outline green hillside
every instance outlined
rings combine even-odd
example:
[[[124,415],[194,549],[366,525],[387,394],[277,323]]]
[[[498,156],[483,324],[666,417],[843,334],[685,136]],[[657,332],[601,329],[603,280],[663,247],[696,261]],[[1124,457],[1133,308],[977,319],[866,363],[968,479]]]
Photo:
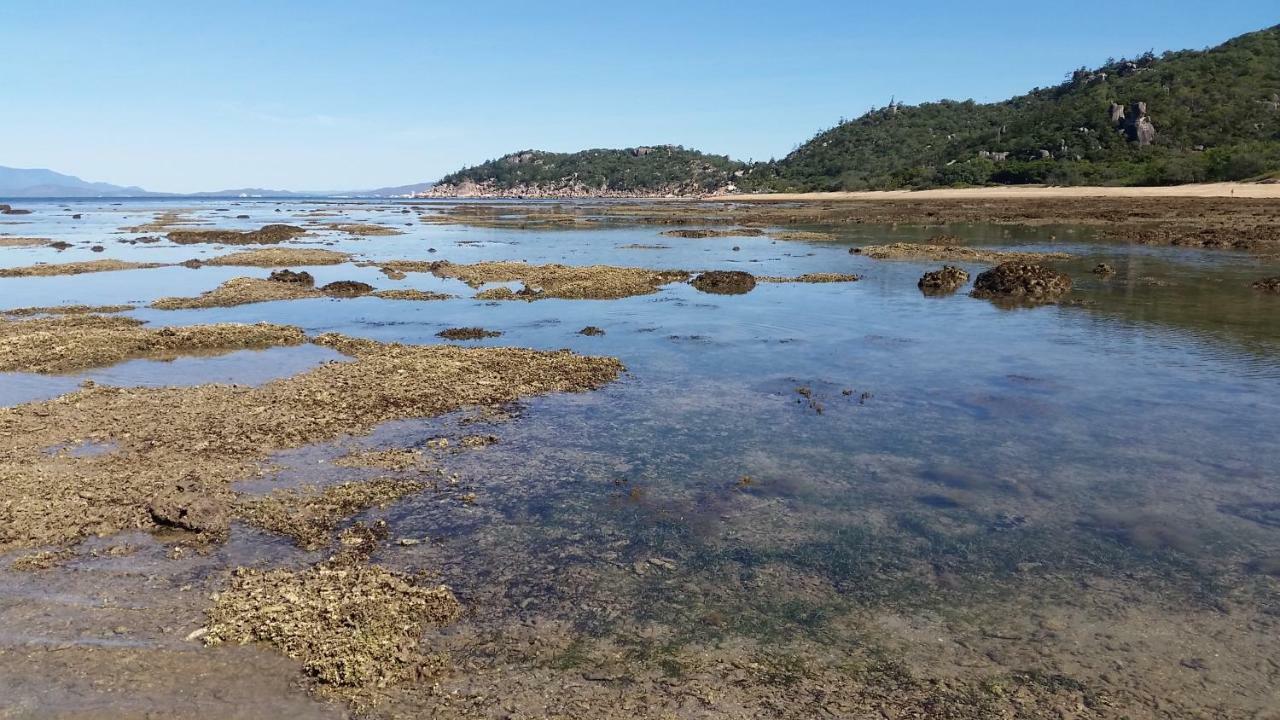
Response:
[[[474,184],[491,191],[570,191],[577,190],[606,193],[655,194],[681,194],[702,193],[720,189],[731,183],[735,172],[743,170],[746,166],[725,156],[710,155],[676,146],[665,145],[622,149],[594,149],[573,153],[556,153],[532,150],[514,153],[450,174],[439,181],[437,191]]]
[[[1000,183],[1103,184],[1163,184],[1244,179],[1280,169],[1280,30],[1279,26],[1239,37],[1207,51],[1181,51],[1108,62],[1102,68],[1076,70],[1065,83],[993,104],[951,101],[883,107],[821,133],[783,159],[754,168],[742,185],[761,190],[834,190]],[[1139,137],[1133,122],[1138,114],[1134,103],[1144,103],[1155,138]],[[1112,103],[1125,109],[1125,121],[1113,122]]]
[[[781,160],[751,165],[675,146],[588,150],[571,154],[530,151],[515,153],[443,177],[437,190],[448,194],[461,188],[500,193],[627,194],[701,194],[732,186],[751,191],[820,191],[1033,183],[1067,185],[1156,185],[1253,178],[1280,172],[1280,25],[1236,38],[1210,50],[1149,53],[1133,59],[1110,60],[1100,68],[1075,70],[1064,83],[996,103],[946,100],[911,106],[892,104],[822,132]]]

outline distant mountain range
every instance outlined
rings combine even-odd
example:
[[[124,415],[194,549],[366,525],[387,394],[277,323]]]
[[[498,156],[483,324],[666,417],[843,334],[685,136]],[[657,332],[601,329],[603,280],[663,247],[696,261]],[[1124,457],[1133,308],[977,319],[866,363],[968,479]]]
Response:
[[[151,194],[139,187],[126,187],[100,182],[88,182],[76,177],[59,173],[45,169],[23,169],[0,166],[0,197],[103,197],[142,196]]]
[[[43,169],[23,169],[0,166],[0,198],[29,198],[48,197],[71,198],[122,197],[372,197],[386,197],[412,194],[430,189],[434,183],[423,183],[366,190],[344,191],[292,191],[256,188],[243,188],[182,194],[148,191],[138,186],[121,186],[103,182],[89,182],[77,177]]]

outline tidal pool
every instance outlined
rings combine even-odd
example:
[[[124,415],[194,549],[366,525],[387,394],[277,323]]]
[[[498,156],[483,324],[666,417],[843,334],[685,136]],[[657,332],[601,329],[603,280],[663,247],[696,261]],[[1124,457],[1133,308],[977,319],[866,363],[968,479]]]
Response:
[[[355,278],[381,289],[413,288],[455,294],[451,300],[307,299],[178,312],[145,308],[156,297],[199,294],[234,276],[266,277],[264,267],[184,267],[0,280],[0,307],[136,303],[131,315],[157,325],[268,321],[389,342],[435,344],[442,329],[475,326],[503,332],[468,344],[559,349],[620,358],[628,372],[595,393],[535,397],[496,414],[473,412],[387,424],[371,435],[281,455],[276,470],[241,487],[250,491],[375,475],[338,468],[330,461],[353,448],[427,450],[449,480],[358,518],[386,520],[389,540],[371,559],[394,569],[429,570],[458,595],[465,616],[428,641],[449,653],[456,669],[437,683],[389,690],[379,713],[450,717],[510,708],[514,716],[582,712],[723,717],[858,712],[866,703],[917,708],[936,692],[973,717],[1023,692],[1030,717],[1270,717],[1280,701],[1280,326],[1280,299],[1248,287],[1280,266],[1243,253],[1107,244],[1081,228],[974,226],[945,228],[967,245],[1073,255],[1052,265],[1074,277],[1075,291],[1061,304],[1008,310],[965,294],[926,298],[915,281],[942,262],[875,261],[848,251],[864,244],[926,240],[938,230],[860,226],[829,229],[830,241],[783,241],[763,236],[692,239],[662,236],[665,226],[603,225],[573,230],[492,228],[422,222],[433,202],[24,201],[35,212],[0,232],[68,240],[70,250],[0,248],[0,267],[101,258],[173,263],[244,248],[122,242],[148,233],[119,231],[180,207],[188,221],[241,230],[281,221],[314,230],[284,246],[338,249],[365,261],[403,259],[616,265],[679,270],[736,269],[760,275],[855,272],[858,283],[762,283],[746,295],[709,295],[681,282],[621,300],[481,301],[464,283],[413,272],[399,281],[354,263],[308,268],[318,284]],[[182,639],[199,625],[204,596],[235,566],[296,567],[320,558],[262,531],[236,525],[226,545],[173,558],[165,537],[128,537],[129,553],[110,553],[111,538],[88,541],[52,570],[0,570],[0,692],[32,711],[85,712],[111,705],[91,682],[32,671],[67,662],[91,679],[111,669],[88,667],[98,651],[144,663],[176,653],[207,690],[242,691],[319,715],[332,711],[279,685],[225,671],[227,649],[204,650]],[[70,392],[81,379],[123,386],[266,382],[341,356],[306,345],[162,363],[141,359],[67,378],[0,374],[0,403],[10,405]],[[179,699],[181,683],[154,669],[141,709],[163,711]],[[402,234],[365,236],[309,226],[320,221],[381,224]],[[278,676],[291,672],[269,650],[235,649]],[[491,446],[468,448],[460,437],[496,437]],[[72,649],[64,662],[46,654],[50,646]],[[1089,271],[1103,261],[1117,270],[1107,277]],[[988,265],[957,262],[974,276]]]

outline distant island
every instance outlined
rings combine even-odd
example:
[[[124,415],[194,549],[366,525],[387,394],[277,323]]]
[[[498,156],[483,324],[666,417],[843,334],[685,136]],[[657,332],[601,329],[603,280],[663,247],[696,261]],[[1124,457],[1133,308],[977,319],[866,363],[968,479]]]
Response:
[[[525,150],[452,173],[421,197],[505,196],[548,197],[679,196],[733,192],[800,192],[1029,184],[1078,185],[1166,185],[1275,177],[1280,171],[1280,26],[1237,37],[1210,50],[1149,53],[1071,72],[1065,82],[996,103],[945,100],[917,105],[891,103],[821,132],[781,160],[748,164],[671,145],[561,153]]]
[[[421,196],[461,196],[512,195],[532,197],[599,197],[684,196],[722,192],[750,170],[748,165],[723,156],[706,154],[674,145],[660,145],[620,149],[594,149],[573,153],[558,153],[534,150],[520,151],[447,175]]]

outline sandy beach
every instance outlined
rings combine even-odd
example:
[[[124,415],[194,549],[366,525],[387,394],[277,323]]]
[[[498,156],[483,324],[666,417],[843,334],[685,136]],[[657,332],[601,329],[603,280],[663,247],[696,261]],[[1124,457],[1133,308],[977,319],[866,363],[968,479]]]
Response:
[[[712,200],[761,201],[893,200],[898,199],[924,200],[935,199],[998,199],[1003,198],[1032,199],[1083,198],[1153,198],[1166,197],[1189,198],[1219,198],[1232,197],[1262,199],[1280,199],[1280,183],[1251,183],[1226,182],[1153,187],[1108,187],[1086,186],[1057,187],[1041,186],[1013,186],[912,190],[718,195],[706,198]]]

